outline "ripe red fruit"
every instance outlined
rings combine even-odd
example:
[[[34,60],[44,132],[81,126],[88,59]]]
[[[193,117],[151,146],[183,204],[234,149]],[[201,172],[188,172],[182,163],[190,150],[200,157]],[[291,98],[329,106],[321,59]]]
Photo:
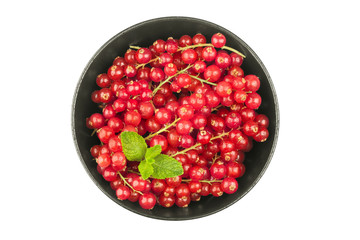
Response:
[[[221,184],[221,188],[225,193],[230,194],[235,193],[237,191],[238,187],[238,183],[234,178],[228,177],[224,179]]]
[[[101,142],[105,143],[105,144],[109,142],[109,139],[115,135],[114,130],[108,126],[105,126],[101,128],[101,129],[97,131],[97,135]]]
[[[131,192],[129,188],[129,187],[123,185],[119,186],[116,190],[116,195],[119,200],[125,200],[129,198],[131,194]]]
[[[152,147],[156,145],[160,145],[162,149],[163,152],[167,150],[168,146],[168,143],[166,138],[162,135],[157,135],[153,137],[150,141],[150,147]]]
[[[113,80],[117,80],[121,79],[124,75],[124,72],[123,67],[116,65],[112,65],[108,70],[107,74],[110,79]]]
[[[225,81],[222,81],[218,83],[216,88],[216,92],[219,96],[223,97],[227,97],[227,96],[231,95],[232,92],[232,88],[231,84]]]
[[[221,48],[221,47],[225,46],[226,42],[226,39],[224,35],[220,33],[216,33],[218,34],[214,34],[211,39],[211,43],[217,48]]]
[[[260,81],[258,77],[254,75],[246,75],[244,78],[246,82],[245,86],[247,91],[251,91],[256,92],[260,87]]]
[[[258,93],[254,92],[253,93],[249,93],[247,96],[246,101],[245,99],[245,104],[248,108],[253,109],[258,109],[260,106],[262,101],[261,97]]]
[[[191,49],[187,49],[183,51],[181,56],[182,60],[185,64],[192,64],[197,60],[198,56],[195,50]]]
[[[151,51],[147,48],[140,48],[140,49],[136,51],[135,57],[138,63],[141,64],[148,63],[151,59],[152,55]]]
[[[204,79],[208,80],[210,82],[217,82],[220,78],[222,73],[219,67],[215,65],[209,65],[205,70],[203,74],[204,74]]]
[[[141,121],[141,115],[138,111],[134,110],[129,110],[131,111],[126,112],[124,116],[124,121],[126,125],[131,125],[135,127],[139,125]]]
[[[144,194],[140,196],[138,202],[139,200],[139,205],[144,209],[152,209],[156,204],[156,198],[154,194],[150,193],[144,193]]]

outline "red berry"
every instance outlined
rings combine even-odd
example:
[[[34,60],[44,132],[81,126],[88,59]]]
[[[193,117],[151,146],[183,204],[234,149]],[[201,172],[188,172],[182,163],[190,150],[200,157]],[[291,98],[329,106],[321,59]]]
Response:
[[[204,35],[200,33],[197,33],[197,34],[193,36],[192,40],[194,45],[206,43],[206,39]]]
[[[244,164],[236,162],[230,162],[226,165],[227,169],[227,176],[233,178],[237,178],[243,176],[245,172],[245,168]]]
[[[130,189],[126,186],[122,185],[123,186],[119,186],[116,190],[116,195],[119,200],[125,200],[129,198],[131,194],[131,193]]]
[[[141,64],[148,63],[151,59],[152,55],[150,50],[147,48],[140,48],[140,49],[136,51],[135,57],[138,63]]]
[[[260,127],[258,131],[253,137],[254,140],[258,142],[262,142],[266,141],[269,135],[269,133],[267,129],[263,127]]]
[[[244,123],[242,129],[245,135],[246,134],[248,136],[253,136],[258,133],[259,128],[257,123],[253,121],[248,121]]]
[[[220,78],[222,73],[219,67],[215,65],[209,65],[205,70],[203,74],[204,74],[204,78],[210,82],[217,82]]]
[[[191,121],[182,119],[178,122],[177,121],[176,127],[176,131],[181,135],[189,134],[190,133],[192,129],[192,125]]]
[[[112,155],[111,160],[111,166],[117,171],[123,171],[126,167],[127,161],[125,156],[124,153],[120,152],[116,152]]]
[[[154,194],[150,193],[144,193],[144,194],[140,196],[138,201],[139,201],[140,206],[144,209],[152,209],[156,204],[156,198]]]
[[[191,49],[187,49],[183,51],[181,56],[182,60],[185,64],[192,64],[197,60],[198,56],[195,50]]]
[[[269,125],[269,120],[267,116],[263,114],[259,114],[255,117],[254,121],[257,122],[259,127],[267,128]]]
[[[161,179],[153,179],[151,182],[151,188],[153,192],[154,193],[158,195],[159,195],[164,191],[166,187],[166,183],[165,180]]]
[[[162,149],[163,152],[167,150],[168,146],[168,143],[166,138],[162,135],[157,135],[153,137],[150,141],[150,147],[152,147],[156,145],[160,145]]]
[[[223,195],[223,190],[221,188],[221,184],[217,182],[214,182],[210,187],[210,193],[215,197],[219,197]]]
[[[232,194],[236,192],[238,188],[238,183],[234,178],[228,177],[224,179],[221,184],[221,188],[224,192],[228,194]]]
[[[182,180],[182,177],[180,176],[175,176],[177,177],[167,178],[165,180],[166,182],[169,187],[176,187],[180,185]]]
[[[251,109],[258,109],[260,106],[262,101],[261,97],[258,93],[254,92],[253,93],[249,93],[247,96],[245,103],[246,106]]]
[[[108,147],[111,152],[115,152],[122,151],[122,147],[121,142],[118,136],[114,136],[110,138],[108,142]]]
[[[212,35],[211,42],[213,46],[217,48],[221,48],[221,47],[225,46],[226,42],[226,39],[224,35],[220,33],[219,33]]]
[[[132,49],[128,49],[125,54],[124,57],[125,62],[129,64],[134,64],[136,63],[136,59],[135,57],[136,51]]]
[[[260,81],[258,77],[254,75],[248,75],[244,77],[244,78],[246,82],[245,86],[247,91],[251,91],[256,92],[260,87]]]
[[[177,84],[180,88],[187,87],[191,84],[191,79],[189,75],[184,73],[183,74],[179,74],[176,79],[176,82]]]
[[[161,108],[157,110],[155,114],[155,119],[158,123],[162,124],[166,124],[170,122],[171,120],[172,115],[170,111],[171,110],[169,110],[165,108]]]
[[[204,47],[202,51],[202,57],[205,61],[210,62],[214,61],[216,57],[217,53],[214,47],[210,46],[206,46],[208,47]]]
[[[219,96],[224,97],[231,95],[232,91],[232,87],[231,84],[225,81],[222,81],[218,83],[216,88],[216,92]]]
[[[231,54],[230,52],[230,56],[232,60],[232,65],[239,66],[241,66],[243,62],[243,57],[236,53],[232,52]]]
[[[173,63],[167,63],[164,67],[164,73],[168,76],[172,76],[176,74],[177,72],[177,68],[175,64]]]
[[[225,119],[225,123],[228,128],[238,128],[240,126],[241,122],[241,115],[239,113],[235,112],[230,112],[226,117]]]
[[[193,68],[196,73],[201,73],[205,71],[206,67],[206,63],[204,61],[198,60],[199,61],[195,61]]]
[[[218,54],[216,56],[215,60],[215,64],[220,68],[224,69],[229,67],[232,63],[232,62],[231,58],[229,54],[225,52],[218,52]]]
[[[141,121],[141,115],[138,111],[134,110],[129,110],[131,111],[126,112],[124,116],[124,121],[126,125],[131,125],[135,127],[139,125]]]
[[[182,47],[188,46],[192,45],[192,38],[188,35],[184,35],[180,37],[179,42],[179,46]]]
[[[99,74],[96,79],[96,83],[99,87],[104,88],[110,87],[111,83],[111,79],[110,78],[107,74],[103,73],[104,74]]]
[[[215,163],[210,167],[210,170],[211,176],[215,178],[216,179],[221,179],[225,177],[227,173],[227,169],[225,165],[223,163],[219,162]]]
[[[114,130],[111,128],[107,126],[102,127],[99,131],[98,129],[97,135],[101,142],[105,143],[105,144],[109,142],[109,139],[115,135]]]
[[[194,109],[191,105],[187,104],[183,105],[181,105],[177,110],[177,115],[182,119],[186,120],[190,120],[194,115]]]
[[[174,39],[170,38],[166,41],[165,46],[165,50],[169,53],[173,53],[177,52],[178,46],[177,42]]]
[[[97,129],[103,127],[105,124],[105,119],[103,115],[99,113],[96,113],[92,114],[89,118],[89,123],[92,128]]]
[[[105,168],[103,172],[103,176],[105,180],[110,182],[116,180],[117,178],[117,174],[116,170],[115,170],[110,166],[109,166]]]
[[[121,67],[117,65],[112,65],[108,70],[107,74],[110,79],[113,80],[117,80],[121,79],[124,75],[124,72],[123,67]]]
[[[105,168],[103,167],[108,167],[111,163],[111,159],[109,154],[101,154],[101,156],[100,154],[96,160],[97,163],[100,167]]]
[[[159,39],[157,40],[153,43],[154,49],[156,52],[160,54],[161,53],[165,52],[165,43],[167,42],[163,41],[165,40]]]
[[[163,193],[162,196],[161,194],[159,198],[158,201],[159,199],[159,204],[164,207],[168,207],[166,208],[172,207],[175,203],[175,196],[165,196]]]
[[[134,178],[131,184],[132,186],[136,191],[140,191],[141,192],[145,190],[147,183],[147,181],[145,180],[140,176]]]
[[[203,167],[198,166],[194,166],[189,169],[189,175],[190,179],[192,179],[194,181],[203,180],[205,176],[205,171]]]
[[[175,188],[175,195],[179,198],[181,198],[185,196],[190,196],[190,190],[188,184],[184,183],[181,183],[180,185]]]

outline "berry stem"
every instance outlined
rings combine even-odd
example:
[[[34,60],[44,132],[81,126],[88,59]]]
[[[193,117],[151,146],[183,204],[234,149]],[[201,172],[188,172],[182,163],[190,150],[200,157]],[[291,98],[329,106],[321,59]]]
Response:
[[[182,154],[183,154],[191,150],[195,149],[199,146],[203,144],[200,143],[198,143],[190,147],[176,153],[170,156],[173,157],[177,155]],[[224,136],[228,135],[230,133],[228,132],[222,134],[211,138],[210,141],[221,138]]]
[[[153,94],[154,96],[161,87],[163,85],[168,82],[174,77],[180,74],[185,72],[187,70],[193,66],[194,65],[188,65],[187,67],[179,71],[174,75],[169,77],[158,85],[153,91]]]
[[[190,75],[190,77],[200,81],[200,82],[209,84],[210,85],[216,86],[217,84],[212,82],[206,81],[208,80],[205,80],[193,75]]]
[[[202,182],[211,184],[215,182],[220,182],[221,184],[222,180],[218,179],[213,179],[215,180],[198,180],[198,182]],[[194,180],[191,179],[182,179],[182,182],[190,182]]]
[[[119,171],[117,172],[120,177],[126,186],[127,186],[135,192],[139,193],[139,194],[143,195],[143,193],[134,189],[127,181],[125,177],[123,177],[121,173]]]
[[[146,65],[159,59],[159,57],[158,57],[151,59],[149,62],[137,65],[136,68],[137,69],[145,66]]]
[[[227,46],[224,46],[220,48],[223,49],[228,50],[235,53],[236,53],[244,58],[246,58],[246,56],[237,50],[233,48]]]
[[[176,153],[170,156],[173,157],[177,155],[186,153],[188,151],[195,149],[202,144],[200,143],[198,143],[190,147]]]
[[[209,46],[214,46],[210,43],[204,43],[202,44],[190,45],[183,47],[177,49],[177,51],[181,51],[192,48],[202,47]]]
[[[137,49],[137,50],[141,48],[142,47],[136,46],[128,46],[133,49]]]
[[[146,140],[147,140],[155,136],[160,134],[161,133],[165,131],[176,124],[180,119],[181,118],[176,118],[178,119],[175,119],[172,123],[167,125],[163,128],[156,132],[151,134],[144,138]]]
[[[205,43],[201,44],[191,45],[179,48],[178,49],[177,51],[181,51],[192,48],[203,47],[210,46],[215,47],[210,43]],[[221,48],[221,49],[228,50],[230,51],[238,54],[244,58],[246,58],[246,56],[237,50],[228,46],[224,46],[222,47]]]

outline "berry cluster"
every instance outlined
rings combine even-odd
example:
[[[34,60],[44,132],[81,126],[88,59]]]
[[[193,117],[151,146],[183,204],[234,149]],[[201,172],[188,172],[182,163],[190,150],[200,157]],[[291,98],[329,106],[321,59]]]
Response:
[[[211,43],[207,43],[205,36],[199,33],[192,37],[184,35],[177,39],[170,38],[166,40],[158,39],[149,48],[131,46],[123,57],[116,57],[106,73],[99,74],[95,80],[100,89],[92,92],[91,99],[102,109],[102,113],[93,113],[86,121],[87,127],[93,129],[100,141],[99,145],[93,146],[90,151],[97,163],[98,171],[116,192],[117,199],[138,202],[143,209],[151,209],[157,204],[166,207],[176,206],[185,208],[192,201],[198,201],[201,197],[209,195],[219,197],[224,193],[231,194],[237,191],[238,185],[237,179],[245,173],[244,154],[252,149],[253,141],[262,142],[266,140],[269,134],[268,130],[269,120],[267,116],[256,112],[262,101],[261,97],[257,92],[260,87],[260,79],[253,74],[245,75],[241,67],[245,56],[236,50],[226,46],[226,38],[222,33],[212,35]],[[139,172],[139,162],[127,160],[122,150],[120,132],[135,131],[144,138],[148,146],[160,145],[163,154],[173,157],[182,164],[183,175],[164,179],[143,178]]]

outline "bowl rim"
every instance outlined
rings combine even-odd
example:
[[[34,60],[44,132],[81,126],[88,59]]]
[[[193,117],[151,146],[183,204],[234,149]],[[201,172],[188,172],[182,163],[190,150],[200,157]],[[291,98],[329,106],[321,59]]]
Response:
[[[108,197],[116,203],[126,209],[136,214],[150,218],[161,220],[173,220],[177,221],[182,220],[191,220],[205,217],[221,211],[229,207],[237,202],[250,192],[263,176],[272,160],[278,140],[280,125],[280,113],[278,99],[272,79],[268,71],[263,63],[256,53],[252,49],[251,47],[235,34],[229,30],[219,25],[207,20],[185,16],[169,16],[165,17],[154,18],[137,23],[123,30],[116,34],[104,43],[92,56],[84,68],[81,74],[75,89],[72,101],[71,110],[71,126],[72,136],[76,150],[76,151],[85,170],[97,187]],[[209,25],[212,25],[217,28],[221,29],[229,35],[230,35],[244,46],[254,57],[254,58],[264,72],[268,82],[273,96],[275,112],[275,122],[274,137],[270,152],[262,169],[258,175],[245,192],[233,201],[226,205],[213,211],[194,216],[180,217],[164,217],[148,214],[134,210],[134,209],[118,202],[99,184],[85,163],[81,153],[76,135],[75,124],[75,108],[80,87],[89,68],[98,55],[111,43],[120,36],[125,33],[140,26],[159,21],[166,21],[169,20],[174,20],[195,21]]]

